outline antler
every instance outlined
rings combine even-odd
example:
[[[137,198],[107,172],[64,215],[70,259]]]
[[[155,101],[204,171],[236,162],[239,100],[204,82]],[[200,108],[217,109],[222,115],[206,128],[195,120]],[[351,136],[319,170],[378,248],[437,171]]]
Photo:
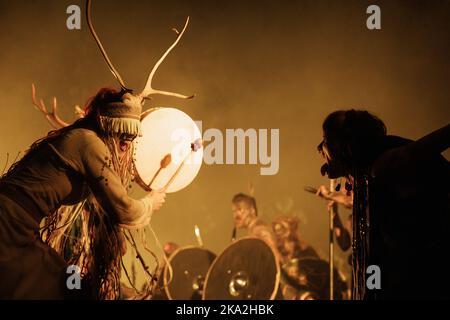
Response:
[[[79,118],[82,118],[86,116],[86,114],[85,110],[81,109],[79,105],[76,105],[75,108],[75,112]]]
[[[86,7],[86,14],[88,27],[98,46],[102,55],[110,70],[119,83],[122,89],[127,91],[131,91],[130,90],[126,88],[125,84],[119,73],[115,68],[108,56],[98,36],[97,35],[92,22],[91,11],[91,0],[87,0]]]
[[[189,21],[189,17],[188,16],[186,22],[181,32],[174,28],[172,30],[178,35],[176,39],[173,44],[169,47],[153,68],[150,73],[145,86],[143,90],[139,95],[143,98],[148,98],[149,95],[155,94],[159,94],[168,96],[172,96],[185,99],[190,99],[194,97],[194,95],[188,96],[176,93],[165,91],[154,89],[152,87],[152,81],[156,71],[160,65],[171,51],[177,44],[183,35],[188,25]]]
[[[58,129],[70,125],[64,121],[58,116],[56,112],[57,110],[57,101],[55,96],[53,100],[52,112],[48,112],[46,107],[42,99],[41,98],[39,102],[37,102],[36,97],[36,90],[34,84],[32,84],[32,101],[34,105],[38,110],[42,112],[47,120],[54,129]]]

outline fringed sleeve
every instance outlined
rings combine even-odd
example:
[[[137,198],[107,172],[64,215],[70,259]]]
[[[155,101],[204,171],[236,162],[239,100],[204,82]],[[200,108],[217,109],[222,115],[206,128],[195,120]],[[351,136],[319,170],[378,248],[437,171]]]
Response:
[[[145,226],[150,222],[152,210],[152,206],[151,199],[147,197],[141,200],[136,200],[129,197],[125,186],[123,186],[120,178],[114,170],[110,152],[102,140],[92,131],[80,129],[74,135],[76,136],[73,142],[79,143],[79,147],[75,148],[77,153],[73,154],[71,161],[76,166],[78,171],[85,176],[87,182],[96,199],[106,212],[111,212],[116,215],[115,219],[118,225],[125,228],[137,228]]]

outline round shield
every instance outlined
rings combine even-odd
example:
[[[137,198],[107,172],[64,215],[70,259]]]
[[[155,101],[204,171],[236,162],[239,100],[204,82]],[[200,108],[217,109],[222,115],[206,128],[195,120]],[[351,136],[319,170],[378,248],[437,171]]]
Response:
[[[185,113],[175,108],[154,108],[143,113],[141,117],[141,124],[142,136],[136,139],[136,148],[135,163],[137,174],[137,182],[147,190],[154,189],[163,189],[168,193],[175,192],[185,187],[191,183],[199,171],[202,163],[203,155],[203,149],[201,145],[201,133],[195,122]]]
[[[307,294],[310,299],[326,300],[330,298],[330,270],[328,262],[320,259],[312,258],[305,258],[301,259],[293,259],[282,266],[282,279],[283,283],[296,292],[293,296],[297,297],[295,299],[301,298],[302,294]],[[347,285],[344,278],[338,270],[334,267],[334,296],[336,300],[344,299],[347,289]]]
[[[263,240],[251,237],[247,237],[239,240],[227,247],[221,255],[216,258],[207,274],[203,296],[203,300],[273,300],[277,294],[280,278],[280,268],[272,249]]]
[[[203,292],[205,277],[216,255],[210,251],[199,247],[187,247],[176,250],[170,257],[169,261],[173,271],[173,277],[171,280],[167,264],[164,269],[164,281],[166,296],[171,300],[200,300]]]

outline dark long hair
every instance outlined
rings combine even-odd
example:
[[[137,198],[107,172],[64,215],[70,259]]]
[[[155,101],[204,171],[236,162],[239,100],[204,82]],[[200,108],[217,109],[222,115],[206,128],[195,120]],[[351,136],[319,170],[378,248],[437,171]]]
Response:
[[[342,110],[336,111],[327,116],[323,124],[324,140],[331,157],[334,166],[341,168],[343,174],[349,174],[351,170],[357,167],[364,167],[370,165],[378,151],[378,147],[382,138],[386,135],[386,127],[382,120],[365,110],[352,110]]]
[[[382,147],[382,142],[386,134],[386,127],[382,120],[366,111],[353,109],[345,111],[341,110],[331,113],[325,120],[323,124],[324,138],[324,143],[331,157],[328,167],[329,177],[333,178],[341,176],[352,176],[354,197],[353,206],[353,236],[352,240],[353,294],[353,299],[372,299],[372,293],[366,290],[366,267],[371,264],[371,256],[373,239],[372,224],[373,215],[371,203],[374,195],[370,193],[372,182],[370,171],[371,166]]]

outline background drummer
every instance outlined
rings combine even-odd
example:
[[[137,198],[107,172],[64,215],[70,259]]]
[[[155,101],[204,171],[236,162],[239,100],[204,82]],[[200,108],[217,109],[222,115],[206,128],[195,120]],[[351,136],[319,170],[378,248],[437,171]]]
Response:
[[[295,217],[284,216],[280,216],[272,222],[272,226],[277,242],[278,249],[283,259],[283,263],[286,263],[293,259],[314,258],[319,259],[319,255],[313,247],[307,243],[302,238],[298,229],[299,220]]]
[[[237,193],[232,199],[232,207],[235,229],[240,229],[247,230],[248,236],[256,237],[266,242],[272,249],[277,259],[280,263],[283,261],[278,249],[276,238],[271,226],[258,217],[256,202],[255,198],[249,195],[242,193]]]

